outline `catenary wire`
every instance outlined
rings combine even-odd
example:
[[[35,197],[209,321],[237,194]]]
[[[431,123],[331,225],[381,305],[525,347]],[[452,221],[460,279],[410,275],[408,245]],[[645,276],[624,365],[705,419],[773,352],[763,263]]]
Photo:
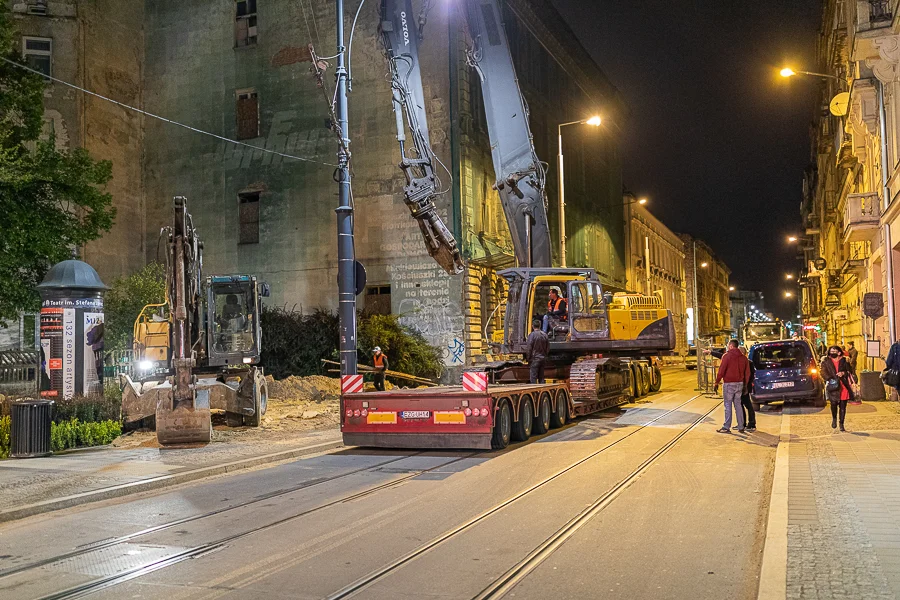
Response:
[[[54,82],[117,105],[121,107],[167,123],[229,143],[249,148],[253,150],[280,156],[289,159],[312,163],[336,168],[336,164],[298,156],[277,151],[235,140],[176,121],[115,100],[71,83],[45,74],[27,66],[4,57],[0,57],[1,60],[11,65],[38,75]]]

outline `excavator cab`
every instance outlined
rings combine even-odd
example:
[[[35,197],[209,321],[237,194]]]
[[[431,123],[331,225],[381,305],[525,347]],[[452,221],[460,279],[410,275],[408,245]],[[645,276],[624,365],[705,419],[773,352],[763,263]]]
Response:
[[[212,276],[206,279],[207,300],[208,354],[208,362],[210,366],[220,366],[250,364],[259,363],[261,341],[260,312],[260,298],[268,296],[268,284],[258,283],[256,277],[244,275]]]

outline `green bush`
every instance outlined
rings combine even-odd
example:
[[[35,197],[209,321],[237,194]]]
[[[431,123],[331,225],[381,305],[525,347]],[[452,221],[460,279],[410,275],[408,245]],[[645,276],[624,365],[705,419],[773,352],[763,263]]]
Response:
[[[261,318],[263,337],[261,361],[267,372],[277,379],[293,376],[306,376],[325,373],[334,366],[323,366],[321,359],[339,360],[338,341],[338,316],[330,312],[317,310],[307,315],[293,309],[263,307]],[[379,345],[388,357],[391,369],[423,377],[439,377],[443,367],[440,351],[431,345],[418,333],[400,324],[398,315],[375,315],[359,314],[357,320],[358,346],[358,359],[361,364],[371,364],[371,349]]]
[[[0,417],[0,459],[6,458],[9,456],[10,448],[10,436],[11,420],[9,416]]]
[[[106,396],[75,396],[70,399],[59,399],[54,403],[53,418],[54,422],[60,423],[76,419],[82,422],[98,423],[110,420],[119,421],[121,417],[121,394],[112,392]]]
[[[140,270],[127,277],[115,279],[104,296],[104,312],[105,316],[104,331],[105,350],[110,351],[131,349],[133,340],[133,329],[134,323],[143,307],[149,304],[161,303],[165,301],[165,266],[159,263],[150,263]]]
[[[68,421],[51,424],[51,448],[54,452],[71,448],[95,446],[109,444],[121,434],[121,423],[109,420],[96,423],[89,423],[81,422],[76,417]]]

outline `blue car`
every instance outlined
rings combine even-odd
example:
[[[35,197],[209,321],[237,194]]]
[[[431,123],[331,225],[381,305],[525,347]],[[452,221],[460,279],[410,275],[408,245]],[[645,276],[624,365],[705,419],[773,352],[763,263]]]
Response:
[[[754,382],[751,394],[751,401],[755,409],[759,409],[760,405],[778,401],[811,401],[816,406],[825,406],[824,387],[822,379],[819,375],[817,357],[811,344],[805,340],[780,340],[753,345],[749,352],[749,358],[755,370]]]

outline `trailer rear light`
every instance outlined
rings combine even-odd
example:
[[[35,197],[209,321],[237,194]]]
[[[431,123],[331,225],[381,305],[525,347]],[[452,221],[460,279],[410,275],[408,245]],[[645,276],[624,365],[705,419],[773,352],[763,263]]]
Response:
[[[465,416],[468,417],[472,416],[472,411],[471,409],[467,407],[464,411]],[[476,411],[477,413],[477,410]]]
[[[353,415],[353,409],[348,408],[347,410],[346,408],[346,413],[345,413],[347,417],[352,417]]]
[[[360,410],[359,409],[355,409],[353,412],[353,414],[355,417],[359,417],[361,414]]]
[[[368,414],[368,410],[365,408],[363,408],[361,412],[361,416],[364,417],[366,417]]]
[[[483,417],[487,417],[489,413],[489,410],[486,408],[481,408],[480,411],[481,416]]]

